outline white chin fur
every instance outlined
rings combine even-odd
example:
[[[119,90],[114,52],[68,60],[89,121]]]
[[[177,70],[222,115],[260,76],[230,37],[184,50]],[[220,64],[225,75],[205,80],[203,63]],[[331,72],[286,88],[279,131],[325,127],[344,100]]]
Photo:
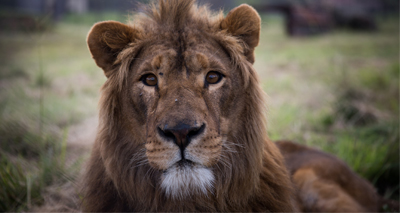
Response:
[[[201,193],[206,195],[208,191],[212,189],[214,181],[214,174],[210,169],[202,167],[194,166],[174,166],[165,172],[162,177],[162,181],[161,186],[164,190],[167,196],[171,197],[175,199],[183,199],[194,194],[199,194]]]

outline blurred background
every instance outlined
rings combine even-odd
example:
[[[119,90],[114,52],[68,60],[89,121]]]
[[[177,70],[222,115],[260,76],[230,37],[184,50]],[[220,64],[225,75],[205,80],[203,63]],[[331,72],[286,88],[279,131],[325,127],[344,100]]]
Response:
[[[288,139],[320,149],[333,154],[344,161],[359,174],[374,184],[382,197],[399,200],[399,0],[391,0],[197,0],[201,4],[211,4],[212,9],[226,12],[242,3],[248,3],[257,9],[263,19],[260,45],[256,50],[256,60],[255,67],[261,78],[262,86],[268,95],[269,135],[273,140]],[[81,197],[79,193],[79,176],[96,134],[99,90],[106,79],[101,69],[96,66],[86,46],[86,36],[91,26],[98,21],[113,20],[124,22],[133,14],[138,2],[148,1],[121,0],[0,0],[0,196],[0,211],[75,211]],[[383,211],[392,211],[387,206],[383,206]]]

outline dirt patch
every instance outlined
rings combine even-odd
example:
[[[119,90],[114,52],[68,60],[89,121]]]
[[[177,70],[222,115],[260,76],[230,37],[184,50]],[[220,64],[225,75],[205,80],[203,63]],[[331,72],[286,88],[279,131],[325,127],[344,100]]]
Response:
[[[69,129],[68,144],[70,146],[76,146],[84,148],[89,150],[93,144],[96,136],[96,133],[98,125],[98,118],[97,116],[93,116],[84,120],[84,121],[76,125],[74,125]]]

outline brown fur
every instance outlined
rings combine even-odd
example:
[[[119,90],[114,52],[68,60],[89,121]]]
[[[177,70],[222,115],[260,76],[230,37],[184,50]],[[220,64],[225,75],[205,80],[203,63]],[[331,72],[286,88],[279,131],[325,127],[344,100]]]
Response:
[[[111,21],[97,23],[89,33],[87,42],[96,64],[103,69],[108,79],[102,89],[100,104],[100,122],[99,129],[86,174],[84,191],[83,210],[100,212],[111,211],[267,211],[290,212],[300,209],[304,211],[377,211],[377,196],[372,186],[349,169],[344,163],[330,155],[306,147],[287,142],[278,142],[279,149],[267,138],[264,111],[263,91],[259,86],[258,77],[252,66],[254,62],[254,48],[259,44],[260,18],[255,10],[246,4],[233,9],[224,19],[222,13],[213,14],[205,7],[197,7],[192,0],[162,0],[142,9],[146,13],[136,17],[134,22],[128,25]],[[189,181],[181,189],[187,193],[174,197],[163,187],[163,182],[172,168],[179,168],[180,173],[194,171],[195,167],[205,168],[214,174],[213,186],[202,193],[191,183],[192,179],[181,179]],[[170,127],[176,127],[182,124],[198,127],[204,126],[204,131],[198,134],[183,151],[179,149],[179,144],[161,133]],[[209,71],[218,71],[224,75],[220,83],[213,85],[206,84],[205,77]],[[142,79],[147,74],[153,74],[159,80],[156,86],[145,85]],[[191,160],[190,167],[178,163],[177,155]],[[282,158],[281,151],[291,175],[291,182]],[[292,183],[297,193],[293,194]]]
[[[248,5],[242,5],[234,9],[224,18],[222,13],[212,15],[206,7],[197,7],[192,0],[160,0],[158,4],[153,4],[143,9],[147,12],[136,17],[135,21],[129,25],[109,21],[96,24],[88,34],[88,45],[95,61],[104,71],[108,79],[102,89],[100,104],[100,121],[99,130],[86,173],[83,206],[83,211],[267,211],[287,212],[294,210],[291,191],[291,184],[280,153],[276,146],[267,138],[264,111],[263,92],[259,85],[257,74],[252,67],[254,60],[254,48],[258,45],[261,21],[256,11]],[[173,163],[179,149],[177,145],[160,136],[159,129],[176,126],[183,122],[193,125],[205,124],[205,131],[187,146],[185,153],[194,159],[195,165],[209,169],[215,176],[213,188],[209,188],[206,194],[199,193],[187,186],[190,192],[187,196],[178,198],[168,196],[162,188],[160,182]],[[213,85],[206,85],[204,76],[210,71],[217,71],[225,75],[220,83]],[[148,72],[158,77],[158,84],[155,88],[144,85],[141,81],[141,77]]]
[[[297,195],[302,211],[309,212],[377,212],[379,209],[379,198],[375,190],[372,185],[352,171],[346,164],[335,157],[326,153],[297,144],[285,141],[280,141],[276,143],[284,156],[286,163],[288,169],[292,175],[292,180],[297,190]]]

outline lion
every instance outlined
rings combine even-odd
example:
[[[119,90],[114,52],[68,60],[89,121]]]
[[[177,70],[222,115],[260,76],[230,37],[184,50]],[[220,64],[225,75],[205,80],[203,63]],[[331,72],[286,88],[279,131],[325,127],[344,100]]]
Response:
[[[289,171],[296,190],[298,209],[304,212],[377,212],[383,201],[377,194],[375,190],[371,184],[359,176],[354,172],[342,161],[331,155],[315,149],[307,147],[287,141],[277,141],[275,144],[277,145],[284,157],[287,168]],[[394,207],[395,205],[389,205]]]
[[[259,42],[261,22],[260,16],[251,6],[244,4],[233,9],[224,17],[223,13],[213,13],[205,6],[199,6],[192,0],[160,0],[144,7],[133,23],[125,24],[113,21],[100,22],[94,25],[88,34],[87,43],[95,63],[103,70],[107,79],[101,91],[98,132],[85,175],[82,208],[84,212],[163,211],[240,211],[244,212],[255,211],[289,212],[317,208],[306,208],[318,200],[319,193],[307,181],[319,180],[313,166],[303,169],[287,166],[281,152],[287,154],[284,144],[279,145],[280,149],[268,138],[266,124],[264,94],[253,66],[255,48]],[[354,198],[354,205],[370,205],[374,203],[364,203]],[[329,204],[339,203],[330,197]],[[352,173],[346,179],[358,177]],[[349,198],[357,195],[345,193]],[[320,207],[321,211],[331,209]],[[306,180],[307,175],[314,179]],[[303,200],[298,196],[305,194]]]

